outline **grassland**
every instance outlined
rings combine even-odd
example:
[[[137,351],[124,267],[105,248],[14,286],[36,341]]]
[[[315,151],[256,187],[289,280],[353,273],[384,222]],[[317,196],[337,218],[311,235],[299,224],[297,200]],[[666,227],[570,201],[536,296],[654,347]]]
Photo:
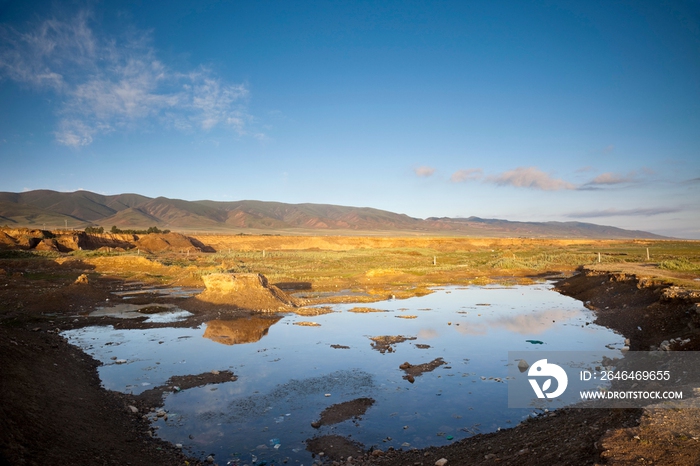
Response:
[[[386,238],[334,236],[313,237],[301,236],[252,236],[197,235],[196,239],[215,249],[215,253],[197,253],[182,251],[168,251],[147,255],[133,250],[119,253],[76,251],[70,254],[70,259],[78,259],[94,265],[97,269],[119,274],[124,278],[172,282],[185,285],[201,285],[201,275],[218,272],[252,272],[265,274],[272,283],[284,283],[325,293],[347,291],[369,295],[368,300],[384,298],[390,294],[400,297],[426,293],[429,287],[450,284],[522,283],[550,274],[569,273],[582,265],[596,265],[640,271],[686,286],[698,287],[700,283],[694,280],[700,273],[700,241],[505,239],[439,237],[435,238],[393,237]],[[146,268],[146,262],[128,263],[123,260],[136,255],[156,263]]]

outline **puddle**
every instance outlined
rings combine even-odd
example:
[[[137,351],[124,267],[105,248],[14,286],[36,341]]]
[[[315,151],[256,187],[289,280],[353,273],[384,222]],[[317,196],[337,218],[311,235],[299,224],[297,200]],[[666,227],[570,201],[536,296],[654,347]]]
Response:
[[[159,304],[153,303],[140,305],[128,304],[120,304],[109,307],[101,307],[90,313],[90,317],[111,317],[129,319],[142,317],[146,317],[144,322],[155,323],[168,323],[181,321],[194,314],[178,308],[174,305],[170,304]]]
[[[313,462],[304,442],[312,437],[330,434],[348,437],[369,447],[417,448],[448,444],[459,439],[514,426],[534,412],[530,409],[509,409],[507,397],[508,351],[569,350],[589,351],[623,347],[623,337],[591,323],[594,316],[582,303],[552,291],[550,285],[499,287],[446,287],[423,297],[374,303],[385,312],[350,313],[358,304],[333,305],[337,312],[314,316],[317,326],[299,326],[309,318],[297,315],[249,317],[236,320],[216,320],[193,329],[171,328],[124,330],[107,327],[89,327],[62,333],[73,343],[104,363],[99,370],[103,385],[108,389],[138,394],[175,376],[229,370],[239,378],[235,381],[189,389],[167,395],[163,406],[169,418],[153,421],[158,437],[184,446],[190,453],[203,458],[214,452],[217,463],[290,463],[309,464]],[[311,426],[328,407],[360,398],[374,399],[364,415],[332,425]],[[403,313],[417,316],[411,319],[396,319]]]
[[[144,295],[154,294],[160,297],[179,298],[189,298],[202,292],[203,290],[199,288],[167,287],[158,287],[144,288],[137,285],[128,286],[127,288],[120,291],[114,291],[112,294],[123,297],[123,299],[132,299]]]
[[[341,291],[319,292],[299,292],[291,293],[294,297],[302,299],[330,298],[337,297],[367,297],[372,295],[365,292],[361,292],[348,290],[339,290]]]

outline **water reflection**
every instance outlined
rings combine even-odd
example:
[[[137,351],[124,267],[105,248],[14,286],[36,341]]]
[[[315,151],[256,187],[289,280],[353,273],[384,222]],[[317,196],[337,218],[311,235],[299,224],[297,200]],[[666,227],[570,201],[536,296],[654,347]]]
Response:
[[[502,329],[514,333],[525,335],[539,335],[544,333],[555,326],[559,325],[576,317],[578,313],[570,310],[552,309],[553,310],[539,311],[528,314],[523,314],[508,316],[504,316],[493,319],[486,318],[483,323],[471,323],[468,325],[461,324],[456,327],[458,332],[467,335],[487,335],[490,329]]]
[[[216,453],[217,462],[254,463],[259,461],[307,464],[312,461],[303,442],[316,435],[337,434],[378,448],[404,448],[446,444],[464,437],[513,426],[532,412],[526,409],[509,409],[507,397],[508,351],[597,350],[611,344],[622,344],[623,337],[591,323],[593,314],[579,302],[551,291],[548,285],[505,287],[444,288],[424,297],[386,301],[373,305],[387,312],[359,313],[349,311],[358,305],[350,303],[333,306],[336,312],[313,316],[323,329],[295,325],[308,317],[291,314],[282,317],[262,315],[232,320],[215,320],[195,329],[126,330],[94,327],[64,333],[69,339],[106,364],[99,371],[105,387],[138,394],[148,386],[163,385],[171,376],[230,370],[238,377],[236,381],[184,390],[167,396],[164,405],[170,419],[156,421],[158,436],[189,448],[194,455]],[[376,401],[361,418],[315,429],[311,424],[325,408],[362,397]],[[437,360],[446,362],[408,383],[402,365],[421,367]],[[402,337],[402,342],[386,340],[392,351],[375,351],[377,335],[386,339]],[[395,319],[395,315],[417,315],[415,319]],[[533,345],[528,340],[542,341],[543,345]]]
[[[214,320],[206,323],[206,327],[203,336],[215,342],[227,345],[243,344],[257,342],[267,335],[271,326],[279,321],[283,317],[275,316],[264,317],[252,316],[226,320]]]

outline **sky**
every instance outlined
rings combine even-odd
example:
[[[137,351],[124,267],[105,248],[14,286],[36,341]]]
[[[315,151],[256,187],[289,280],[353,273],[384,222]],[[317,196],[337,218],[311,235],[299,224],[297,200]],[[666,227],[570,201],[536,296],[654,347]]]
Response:
[[[0,191],[47,189],[68,192],[82,189],[105,194],[134,193],[190,200],[254,200],[373,207],[421,218],[474,216],[522,221],[580,221],[700,240],[700,0],[570,1],[178,1],[48,1],[0,0]]]

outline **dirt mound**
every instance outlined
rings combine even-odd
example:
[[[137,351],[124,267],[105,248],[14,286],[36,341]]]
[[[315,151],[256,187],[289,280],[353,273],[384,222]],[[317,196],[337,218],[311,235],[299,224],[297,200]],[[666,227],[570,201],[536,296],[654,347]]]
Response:
[[[207,326],[203,336],[216,342],[227,345],[250,343],[258,341],[268,333],[270,327],[281,319],[281,317],[257,317],[252,317],[229,320],[216,320],[207,322]]]
[[[198,295],[195,299],[214,304],[223,304],[243,309],[262,311],[278,311],[290,307],[294,307],[298,304],[285,293],[275,286],[270,284],[264,275],[252,273],[241,273],[237,274],[225,273],[203,275],[203,280],[206,287],[205,291]]]
[[[45,236],[41,230],[19,229],[15,230],[6,230],[5,233],[14,239],[17,246],[22,249],[31,249],[37,246]]]
[[[202,251],[207,248],[200,242],[179,233],[155,234],[150,234],[139,236],[135,244],[139,249],[151,252],[156,252],[168,250],[173,251]]]
[[[59,247],[57,241],[54,239],[49,239],[47,238],[40,241],[35,247],[36,250],[41,251],[59,251]]]
[[[0,249],[11,249],[16,247],[17,245],[14,239],[9,235],[3,231],[0,231]]]
[[[132,249],[136,240],[136,236],[132,234],[116,234],[108,233],[98,234],[90,233],[92,234],[78,233],[78,247],[84,250],[103,250],[108,251],[121,249],[122,250]]]

